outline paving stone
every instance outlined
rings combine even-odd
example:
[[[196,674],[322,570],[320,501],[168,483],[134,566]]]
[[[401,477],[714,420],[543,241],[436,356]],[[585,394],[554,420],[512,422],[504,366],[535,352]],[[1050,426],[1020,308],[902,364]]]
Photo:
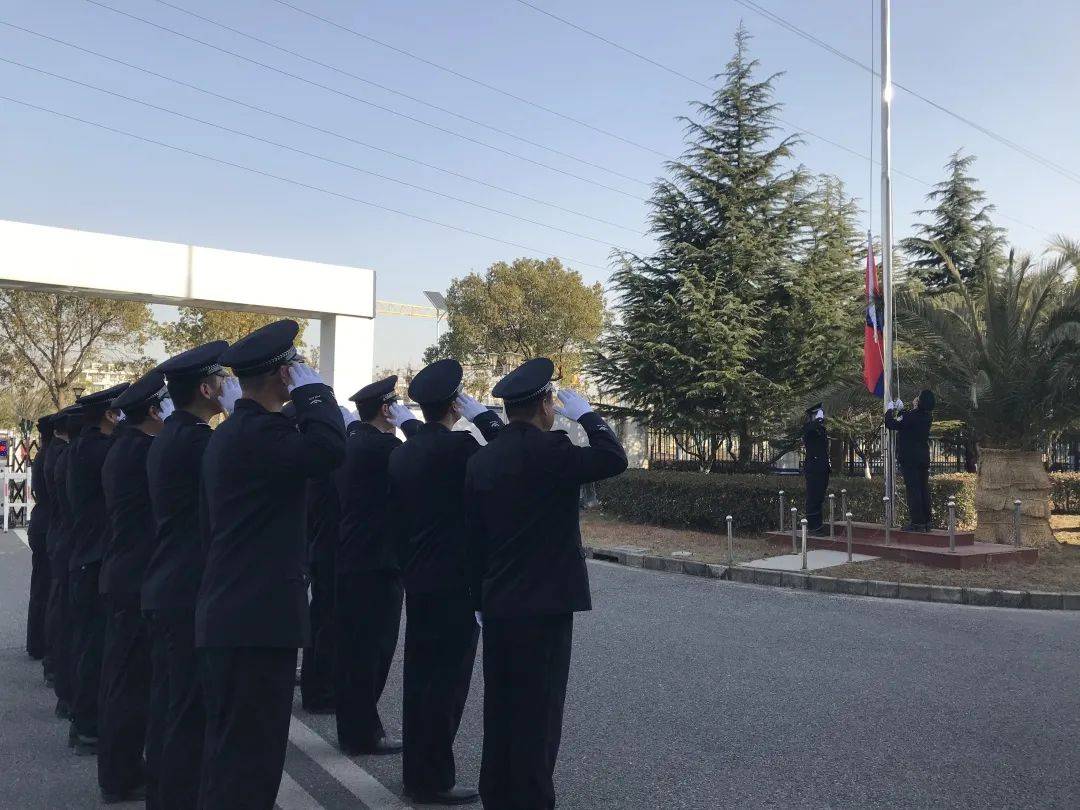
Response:
[[[756,583],[756,573],[753,569],[749,569],[741,567],[737,567],[728,569],[728,580],[743,583]]]
[[[811,576],[808,583],[811,590],[823,593],[833,593],[838,592],[838,584],[841,580],[831,577]]]
[[[1033,609],[1050,610],[1061,610],[1063,606],[1063,595],[1060,593],[1052,593],[1035,591],[1028,594],[1029,597],[1028,606]]]
[[[624,553],[622,563],[629,567],[642,568],[643,566],[644,555],[640,554]]]
[[[643,568],[650,570],[656,570],[661,571],[666,570],[666,559],[664,558],[651,555],[643,555]]]
[[[1062,596],[1063,602],[1062,607],[1066,610],[1080,610],[1080,593],[1064,593]]]
[[[964,604],[964,590],[962,587],[946,586],[939,586],[935,585],[930,587],[930,600],[937,603],[960,604]]]
[[[1023,591],[1003,590],[997,591],[997,605],[1004,607],[1019,608],[1027,606],[1029,599],[1029,594]]]
[[[709,568],[708,564],[700,561],[687,560],[683,560],[681,565],[683,573],[688,575],[705,577],[710,576]]]
[[[898,598],[919,601],[930,601],[931,597],[931,586],[922,584],[904,583],[899,583],[898,588]]]
[[[778,586],[782,584],[782,572],[771,570],[761,570],[759,569],[754,571],[754,582],[761,585]]]
[[[734,570],[729,567],[724,565],[710,564],[708,566],[709,572],[709,576],[713,578],[722,579],[728,578],[729,571]]]
[[[858,595],[862,596],[867,595],[867,588],[868,584],[867,580],[857,579],[840,578],[834,580],[836,592],[853,595]]]
[[[887,598],[898,598],[899,583],[895,582],[887,582],[881,581],[867,580],[867,595],[876,597]]]

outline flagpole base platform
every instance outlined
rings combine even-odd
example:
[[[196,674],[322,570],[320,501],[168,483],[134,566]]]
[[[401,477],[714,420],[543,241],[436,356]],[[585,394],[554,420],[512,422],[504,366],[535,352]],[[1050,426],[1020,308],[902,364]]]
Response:
[[[1008,563],[1036,563],[1039,551],[1033,548],[1018,548],[1011,545],[976,543],[972,532],[956,532],[956,551],[950,551],[947,531],[910,532],[894,529],[890,531],[890,543],[885,545],[885,527],[881,524],[858,523],[852,525],[852,548],[853,553],[944,568],[961,569]],[[847,551],[846,524],[836,523],[837,536],[833,538],[826,536],[809,536],[806,541],[809,548]],[[790,532],[768,532],[765,537],[771,542],[790,546]]]

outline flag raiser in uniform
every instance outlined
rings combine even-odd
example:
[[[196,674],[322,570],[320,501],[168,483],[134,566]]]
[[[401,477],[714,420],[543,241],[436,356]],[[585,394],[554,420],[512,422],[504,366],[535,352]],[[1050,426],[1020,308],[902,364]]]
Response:
[[[880,296],[880,290],[872,242],[868,233],[867,257],[865,278],[866,314],[864,338],[863,378],[868,391],[878,397],[884,397],[883,343],[878,315],[877,302]]]

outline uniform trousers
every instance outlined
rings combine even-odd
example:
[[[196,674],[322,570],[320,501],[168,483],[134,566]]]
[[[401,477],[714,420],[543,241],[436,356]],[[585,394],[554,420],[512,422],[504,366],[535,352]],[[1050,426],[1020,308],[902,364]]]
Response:
[[[36,660],[46,658],[48,654],[47,637],[45,630],[46,617],[50,588],[50,574],[49,559],[45,549],[32,551],[32,566],[28,610],[26,648],[30,657]],[[51,669],[51,662],[46,661],[46,673]],[[40,545],[44,547],[44,541],[40,541]]]
[[[199,810],[273,810],[284,766],[292,708],[297,652],[296,648],[257,647],[217,647],[199,649],[201,675],[206,707],[206,735]]]
[[[71,648],[72,627],[69,619],[70,609],[69,578],[66,571],[61,571],[51,578],[50,591],[46,623],[49,648],[54,680],[53,688],[60,705],[69,710],[71,706],[73,674]]]
[[[150,663],[150,680],[148,695],[145,759],[147,786],[147,810],[156,810],[167,805],[160,793],[160,778],[162,749],[169,713],[169,663],[167,638],[163,630],[155,621],[156,612],[146,612],[144,616],[147,631]]]
[[[555,808],[553,776],[560,742],[566,689],[572,647],[573,613],[505,618],[485,617],[483,630],[484,694],[484,733],[479,790],[486,810],[528,810]]]
[[[819,529],[823,524],[823,503],[828,487],[831,472],[827,469],[821,470],[813,470],[807,469],[805,473],[806,499],[804,512],[807,523],[808,530]]]
[[[379,571],[341,574],[337,580],[335,619],[337,630],[336,722],[339,748],[350,753],[370,752],[386,733],[378,711],[378,703],[384,688],[398,640],[403,594],[402,578],[396,572]]]
[[[404,652],[403,695],[403,745],[402,774],[405,787],[420,796],[451,788],[456,782],[453,744],[468,696],[479,634],[468,594],[462,590],[407,594]]]
[[[157,701],[166,700],[164,721],[154,720],[163,730],[159,744],[151,738],[148,742],[152,770],[156,774],[158,806],[172,810],[189,810],[197,806],[205,733],[205,714],[194,632],[195,621],[193,609],[156,610],[151,613],[151,627],[156,647],[155,664],[162,659],[163,667],[155,666],[150,689]],[[165,690],[167,697],[162,698],[160,691]]]
[[[106,596],[107,614],[99,703],[98,782],[103,792],[121,795],[145,783],[144,751],[151,677],[149,643],[145,620],[141,613],[138,594]]]
[[[932,520],[929,495],[929,469],[927,465],[901,463],[901,473],[904,479],[910,524],[930,526]]]
[[[99,732],[98,715],[106,616],[104,604],[99,589],[100,562],[95,562],[70,572],[70,583],[72,634],[74,661],[74,674],[72,711],[74,732],[85,737],[97,738]]]
[[[311,566],[311,590],[312,596],[309,608],[311,629],[311,646],[304,648],[301,670],[301,686],[302,704],[305,709],[316,711],[334,708],[335,647],[334,608],[334,568],[332,559],[327,561],[314,561]]]

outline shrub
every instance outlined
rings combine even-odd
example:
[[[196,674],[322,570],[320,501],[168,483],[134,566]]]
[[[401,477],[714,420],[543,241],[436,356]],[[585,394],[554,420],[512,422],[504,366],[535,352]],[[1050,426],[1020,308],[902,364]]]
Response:
[[[1080,473],[1066,472],[1050,473],[1053,484],[1051,500],[1054,512],[1070,514],[1080,513]]]
[[[785,490],[787,507],[797,506],[801,518],[804,509],[805,485],[802,476],[754,475],[709,475],[691,472],[630,470],[623,475],[597,483],[598,495],[606,512],[632,522],[724,533],[726,514],[732,514],[736,531],[740,533],[758,533],[777,529],[779,517],[778,490]],[[931,477],[931,500],[935,521],[943,528],[947,518],[947,500],[952,496],[956,503],[958,528],[972,528],[975,520],[974,498],[975,476],[968,474],[951,474]],[[882,518],[883,480],[833,477],[829,491],[836,495],[836,520],[842,521],[840,491],[844,487],[848,492],[848,507],[856,521],[880,522]],[[897,477],[897,515],[899,523],[907,520],[902,478]],[[789,513],[785,518],[785,527],[791,526]],[[826,499],[824,516],[828,518],[828,503]]]

